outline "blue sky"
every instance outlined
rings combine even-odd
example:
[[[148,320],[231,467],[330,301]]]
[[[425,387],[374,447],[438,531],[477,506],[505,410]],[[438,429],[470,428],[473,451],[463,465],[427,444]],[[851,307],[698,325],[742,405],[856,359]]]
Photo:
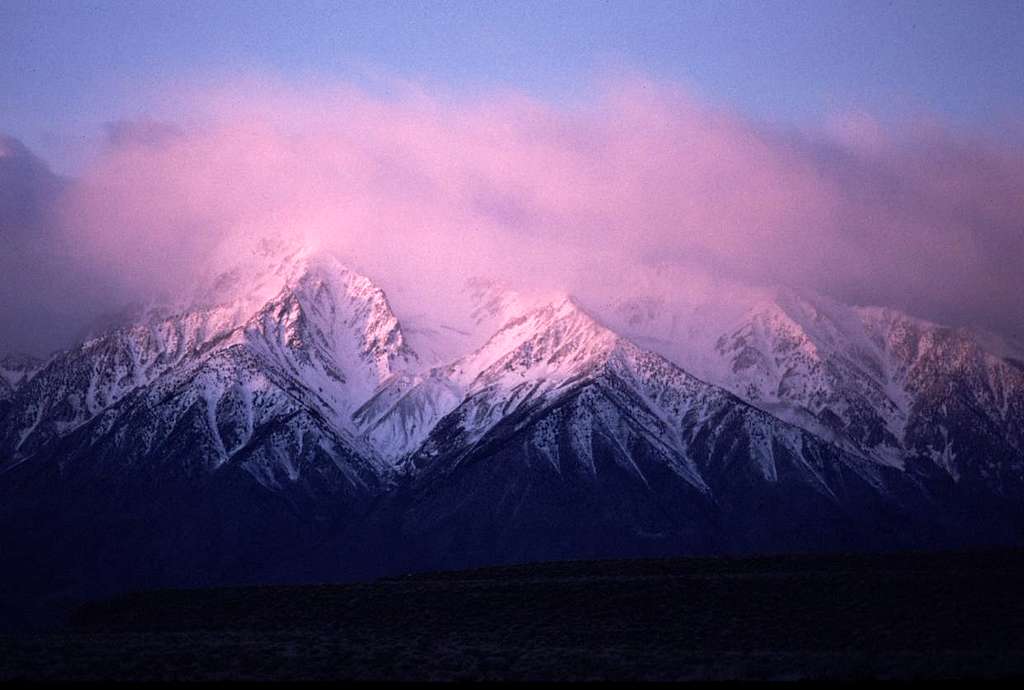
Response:
[[[997,122],[1024,112],[1024,2],[1009,0],[784,1],[558,0],[503,2],[300,2],[296,0],[173,0],[156,1],[2,0],[0,10],[0,130],[20,138],[60,170],[70,173],[107,121],[146,113],[146,95],[171,79],[230,78],[233,73],[266,72],[286,80],[325,79],[360,80],[381,72],[460,92],[512,87],[553,101],[584,96],[597,77],[624,69],[680,83],[702,97],[760,119],[801,124],[816,122],[835,110],[864,110],[882,118],[925,112],[966,124]]]

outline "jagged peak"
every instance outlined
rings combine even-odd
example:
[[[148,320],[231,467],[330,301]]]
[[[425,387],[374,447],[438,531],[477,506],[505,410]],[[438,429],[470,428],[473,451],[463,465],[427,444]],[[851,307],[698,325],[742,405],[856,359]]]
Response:
[[[352,269],[332,253],[304,247],[289,256],[287,269],[278,293],[266,302],[244,326],[258,347],[266,347],[275,358],[284,359],[291,368],[299,365],[295,362],[307,362],[310,353],[331,380],[347,380],[346,386],[359,402],[388,376],[418,366],[418,357],[406,342],[402,327],[383,289],[368,277]],[[303,352],[295,361],[289,353]],[[353,378],[354,371],[364,372]]]
[[[316,243],[303,241],[291,235],[270,235],[224,243],[211,253],[194,289],[184,299],[183,309],[206,308],[236,304],[261,305],[271,299],[287,286],[293,286],[307,274],[356,274],[332,253]]]
[[[962,342],[971,344],[996,357],[1024,357],[1024,345],[1009,337],[982,328],[967,326],[955,326],[915,315],[896,307],[872,305],[850,305],[825,295],[811,291],[792,288],[776,289],[778,306],[806,331],[811,332],[805,322],[807,317],[813,320],[833,325],[845,343],[868,332],[890,331],[894,329],[943,338],[954,338]],[[812,333],[820,341],[821,333]]]
[[[294,236],[285,234],[280,236],[264,236],[223,245],[209,257],[207,270],[188,293],[174,298],[163,298],[139,307],[122,326],[129,329],[142,325],[153,325],[168,321],[211,320],[217,323],[217,332],[248,329],[270,318],[311,318],[321,320],[332,317],[343,301],[347,303],[347,311],[356,311],[365,322],[367,350],[387,342],[401,349],[404,344],[399,323],[383,290],[368,277],[358,272],[321,245],[302,241]],[[101,338],[112,331],[106,330],[94,337]],[[281,309],[284,304],[291,304],[291,309]]]
[[[846,352],[855,347],[864,357],[871,353],[877,358],[877,343],[872,341],[870,324],[861,310],[814,291],[787,286],[770,289],[749,308],[737,326],[727,332],[733,335],[753,334],[759,328],[763,337],[778,347],[800,350],[805,356],[821,361],[836,352]]]
[[[453,370],[465,377],[476,378],[490,370],[518,371],[523,376],[529,370],[534,377],[545,378],[564,374],[583,365],[597,364],[610,356],[620,337],[603,326],[580,306],[576,299],[567,294],[559,294],[552,300],[509,321],[480,348],[452,366]]]
[[[1024,344],[1011,337],[982,328],[966,326],[952,326],[914,316],[895,308],[874,306],[864,307],[859,306],[853,308],[863,322],[867,331],[878,341],[881,347],[890,348],[902,343],[908,346],[912,344],[915,352],[919,354],[929,347],[952,345],[963,350],[971,350],[981,354],[991,361],[1001,361],[1021,369],[1020,362],[1024,362]]]
[[[542,328],[549,327],[557,324],[573,323],[599,331],[611,332],[583,307],[575,297],[567,293],[554,293],[548,300],[533,308],[506,322],[492,338],[492,340],[508,332],[522,332],[524,324],[535,331]]]

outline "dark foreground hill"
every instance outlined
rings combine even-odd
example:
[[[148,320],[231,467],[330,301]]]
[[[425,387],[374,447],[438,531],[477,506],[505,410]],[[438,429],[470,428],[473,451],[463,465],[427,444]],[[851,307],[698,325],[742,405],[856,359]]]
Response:
[[[975,553],[795,556],[548,563],[407,576],[360,584],[161,591],[130,594],[81,606],[62,629],[0,636],[0,679],[499,679],[966,678],[1024,676],[1024,602],[1018,594],[1024,575],[1024,551]]]

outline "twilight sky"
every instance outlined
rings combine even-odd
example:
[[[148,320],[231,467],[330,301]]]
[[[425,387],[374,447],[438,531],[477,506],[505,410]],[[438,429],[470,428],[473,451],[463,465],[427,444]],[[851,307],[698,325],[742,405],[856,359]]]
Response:
[[[230,77],[240,71],[270,73],[290,81],[336,80],[374,83],[384,74],[466,94],[508,87],[555,103],[585,97],[600,74],[635,69],[653,78],[676,82],[704,99],[760,119],[808,124],[837,111],[863,110],[885,120],[928,111],[957,123],[997,126],[1024,110],[1024,6],[1021,0],[782,0],[776,2],[679,0],[528,0],[475,2],[239,0],[4,0],[0,5],[0,130],[20,139],[61,172],[73,172],[95,145],[104,122],[145,113],[168,82]]]
[[[99,314],[189,281],[204,258],[238,239],[290,227],[359,260],[373,275],[490,272],[587,292],[595,274],[626,276],[659,262],[694,265],[731,279],[807,287],[848,301],[896,306],[923,317],[1024,335],[1024,40],[1024,2],[826,2],[383,2],[56,2],[4,0],[0,13],[0,349],[45,350],[65,344]]]

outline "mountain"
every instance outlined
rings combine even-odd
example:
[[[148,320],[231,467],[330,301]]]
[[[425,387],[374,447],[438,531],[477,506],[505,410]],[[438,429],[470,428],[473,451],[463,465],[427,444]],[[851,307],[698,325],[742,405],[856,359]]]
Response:
[[[685,362],[693,371],[755,405],[844,448],[883,464],[903,468],[909,464],[942,471],[955,481],[981,482],[994,492],[1019,491],[1024,450],[1024,370],[1021,349],[1006,340],[915,319],[892,309],[852,307],[815,295],[784,289],[746,298],[746,309],[716,319],[700,318],[693,308],[679,308],[666,299],[624,300],[610,309],[627,333],[653,345],[675,361]]]
[[[870,464],[747,404],[722,389],[699,380],[658,355],[643,350],[599,324],[571,299],[564,299],[509,323],[479,352],[449,369],[449,381],[462,384],[462,401],[442,417],[410,460],[416,471],[402,502],[401,533],[415,536],[410,545],[454,568],[483,560],[527,560],[651,553],[785,547],[846,543],[858,528],[847,512],[885,509],[882,493],[906,490],[898,473]]]
[[[68,557],[76,565],[76,588],[89,578],[114,590],[136,583],[204,582],[231,572],[237,577],[307,539],[319,528],[380,493],[390,483],[390,468],[354,434],[348,417],[363,397],[396,371],[416,361],[382,292],[366,279],[324,255],[256,255],[245,266],[255,270],[244,280],[232,269],[199,290],[207,299],[188,302],[186,308],[150,308],[137,322],[108,332],[54,357],[10,398],[0,437],[6,552],[17,554],[27,576],[50,572],[56,577],[68,573]],[[131,545],[112,555],[111,541]]]
[[[568,295],[522,293],[479,278],[452,293],[446,316],[433,322],[423,310],[402,317],[381,287],[326,252],[266,240],[224,261],[185,296],[140,308],[130,320],[40,362],[5,365],[0,403],[0,548],[11,557],[4,576],[10,596],[63,598],[142,587],[351,578],[418,569],[540,559],[699,553],[858,549],[1020,542],[1024,373],[1009,343],[999,355],[992,341],[881,309],[856,308],[791,292],[776,292],[720,311],[682,310],[654,292],[594,311]]]
[[[214,467],[233,459],[271,479],[276,472],[293,472],[294,457],[285,452],[272,462],[264,451],[255,452],[261,427],[285,421],[297,439],[306,431],[330,438],[309,447],[357,444],[348,421],[353,407],[396,370],[416,362],[382,292],[366,279],[324,256],[288,255],[283,261],[270,263],[253,284],[239,290],[233,271],[218,278],[209,303],[193,303],[181,312],[152,309],[138,322],[96,337],[56,357],[12,396],[0,443],[6,461],[16,463],[44,451],[58,440],[75,437],[86,454],[99,447],[104,457],[145,466],[178,460],[174,448],[180,444],[192,450],[188,462]],[[362,448],[355,454],[373,463],[376,455]],[[261,292],[271,295],[263,304],[253,298]],[[196,438],[182,438],[182,429],[190,429]]]

